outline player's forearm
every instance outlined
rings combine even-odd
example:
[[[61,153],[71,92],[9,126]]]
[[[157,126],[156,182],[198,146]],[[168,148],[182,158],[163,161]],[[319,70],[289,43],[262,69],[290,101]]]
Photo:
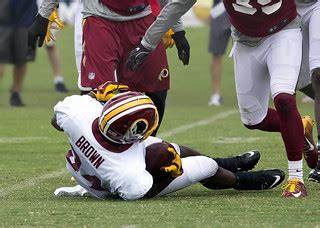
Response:
[[[53,11],[56,6],[57,8],[59,1],[57,0],[43,0],[43,1],[40,7],[39,8],[39,14],[43,17],[48,19]]]
[[[173,27],[175,23],[177,23],[181,16],[185,14],[193,5],[196,1],[197,0],[178,0],[174,1],[171,1],[167,4],[165,6],[162,10],[160,14],[157,18],[155,22],[150,26],[146,33],[141,42],[142,45],[148,49],[151,50],[155,49],[155,48],[160,41],[162,36],[164,35],[167,30]],[[179,31],[178,28],[175,28],[175,31]]]

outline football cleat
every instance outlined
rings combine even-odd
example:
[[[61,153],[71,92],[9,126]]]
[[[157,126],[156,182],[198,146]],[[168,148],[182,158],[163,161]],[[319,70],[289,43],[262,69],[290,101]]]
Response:
[[[303,155],[309,168],[313,169],[316,168],[318,161],[318,153],[317,148],[314,142],[313,137],[312,130],[313,132],[313,125],[314,123],[311,117],[309,116],[304,116],[302,119],[303,126],[304,130],[304,138]]]
[[[317,169],[312,169],[309,174],[308,179],[310,181],[316,182],[320,183],[320,171]]]
[[[223,102],[223,101],[222,97],[218,94],[213,94],[215,95],[212,95],[208,103],[208,106],[221,106]]]
[[[283,181],[285,177],[285,173],[281,170],[277,169],[272,169],[270,170],[266,170],[256,171],[250,172],[236,173],[236,182],[234,188],[234,189],[239,190],[264,190],[271,189],[277,186]]]
[[[289,198],[294,198],[305,197],[307,196],[307,192],[304,183],[299,180],[295,178],[291,179],[289,179],[285,185],[283,187],[284,191],[283,189],[282,197]]]
[[[69,92],[69,91],[63,82],[58,82],[60,83],[56,83],[55,86],[55,90],[58,92],[65,93]]]
[[[55,196],[59,196],[74,197],[78,196],[82,197],[83,196],[87,196],[89,195],[88,191],[84,189],[84,188],[79,185],[77,185],[73,187],[61,187],[55,190],[54,193]]]
[[[10,101],[10,105],[12,106],[19,107],[23,107],[26,105],[22,102],[19,92],[11,92]]]
[[[250,151],[246,152],[245,152],[237,156],[231,158],[235,160],[234,161],[236,165],[237,169],[238,172],[247,171],[253,169],[258,162],[260,158],[260,154],[259,151],[255,150]]]

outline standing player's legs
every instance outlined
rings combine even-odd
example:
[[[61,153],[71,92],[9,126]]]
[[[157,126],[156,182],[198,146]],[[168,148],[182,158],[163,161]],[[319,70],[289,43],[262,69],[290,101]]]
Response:
[[[311,75],[312,85],[314,90],[315,96],[314,108],[316,124],[318,136],[318,154],[320,149],[319,143],[320,139],[320,32],[318,28],[320,21],[320,2],[318,2],[316,7],[312,10],[309,25],[309,43],[310,47],[309,54],[309,62]],[[309,179],[311,180],[320,182],[320,172],[319,174],[320,166],[318,162],[317,169],[310,172]]]
[[[252,50],[249,48],[243,48],[243,45],[238,45],[235,54],[235,68],[237,95],[241,114],[241,118],[244,124],[250,129],[256,129],[273,132],[281,132],[282,138],[284,142],[287,154],[289,169],[288,186],[293,187],[284,190],[283,196],[290,197],[295,196],[296,192],[302,192],[296,196],[305,196],[306,192],[303,184],[302,161],[302,152],[304,140],[302,123],[300,115],[297,109],[294,93],[300,67],[302,42],[301,34],[298,29],[287,30],[281,31],[268,38],[259,46]],[[268,98],[269,84],[270,82],[271,94],[275,104],[276,110],[268,108]],[[250,66],[251,71],[248,71],[246,66]]]
[[[136,91],[145,92],[153,101],[159,112],[159,124],[157,129],[151,134],[154,136],[159,128],[165,111],[165,103],[167,95],[167,91],[169,88],[170,75],[167,60],[165,47],[162,42],[159,43],[154,51],[150,53],[143,65],[135,72],[127,71],[126,68],[126,63],[130,50],[139,45],[141,39],[150,25],[154,22],[154,18],[151,14],[139,19],[131,21],[123,22],[121,26],[122,36],[123,53],[117,71],[119,77],[119,81],[129,86],[130,89]]]
[[[119,61],[123,49],[119,32],[117,29],[119,22],[115,22],[104,19],[101,17],[95,17],[91,16],[91,17],[86,18],[83,24],[83,49],[81,65],[81,74],[80,85],[82,89],[82,92],[87,92],[103,83],[107,81],[118,81],[114,73]]]
[[[156,136],[158,130],[163,118],[165,110],[166,100],[167,94],[167,90],[162,90],[164,91],[151,92],[147,92],[146,95],[149,96],[157,108],[159,116],[159,126],[152,132],[151,136]]]

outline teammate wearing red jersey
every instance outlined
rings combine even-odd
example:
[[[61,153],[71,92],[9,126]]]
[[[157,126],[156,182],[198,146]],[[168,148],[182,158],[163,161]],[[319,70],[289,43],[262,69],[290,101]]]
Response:
[[[163,7],[169,0],[83,0],[83,37],[81,69],[81,74],[79,82],[79,87],[83,94],[98,86],[105,81],[118,81],[127,85],[134,91],[145,92],[153,101],[157,107],[160,119],[160,124],[164,114],[166,97],[169,86],[170,76],[164,44],[157,44],[154,52],[141,68],[136,72],[131,72],[126,70],[125,63],[130,50],[138,46],[145,32],[155,19],[160,9],[159,3]],[[35,48],[39,39],[39,46],[42,46],[44,35],[46,33],[49,15],[58,4],[59,0],[44,0],[41,6],[35,22],[29,32],[29,46]],[[171,27],[175,33],[173,37],[179,52],[189,53],[189,46],[181,21],[178,21]],[[184,64],[188,64],[189,59],[189,55],[185,55],[182,60]],[[157,130],[153,133],[155,136]]]
[[[232,35],[235,42],[233,49],[237,98],[242,121],[247,128],[273,132],[280,132],[285,145],[288,162],[289,175],[287,184],[284,189],[282,197],[302,197],[307,195],[303,180],[302,163],[302,151],[310,168],[315,168],[318,159],[316,148],[312,136],[312,119],[308,117],[302,120],[296,106],[295,91],[301,62],[302,50],[302,37],[300,29],[300,17],[298,16],[294,0],[223,0],[232,25]],[[165,19],[159,17],[147,31],[146,38],[154,31],[153,26],[157,26],[162,23],[163,31],[171,26],[172,18],[178,18],[184,13],[181,9],[179,15],[173,10],[177,3],[169,3],[162,11],[166,11],[169,22],[163,23]],[[141,64],[148,54],[145,50],[143,53],[136,49],[129,54],[127,65],[128,69],[135,69]],[[274,102],[275,108],[268,108],[270,93]],[[146,48],[153,45],[148,45],[148,39],[144,38],[140,44]],[[184,5],[192,4],[194,0],[185,0]],[[159,36],[152,39],[159,40],[162,34],[155,34]]]

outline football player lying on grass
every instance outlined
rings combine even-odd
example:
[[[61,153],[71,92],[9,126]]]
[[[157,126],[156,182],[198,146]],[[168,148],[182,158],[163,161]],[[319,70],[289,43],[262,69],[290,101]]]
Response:
[[[150,98],[142,93],[129,91],[127,86],[112,82],[107,82],[87,95],[75,95],[67,97],[54,107],[54,116],[51,122],[55,128],[65,132],[69,140],[71,147],[66,156],[67,168],[78,184],[74,187],[60,187],[53,193],[57,196],[82,196],[87,193],[94,197],[102,199],[113,197],[119,197],[125,200],[133,200],[165,195],[187,187],[198,182],[211,189],[220,189],[233,188],[237,190],[263,190],[276,187],[282,182],[285,176],[283,171],[276,169],[248,172],[242,172],[252,169],[260,159],[260,154],[256,151],[250,151],[234,157],[226,158],[211,158],[187,147],[163,141],[163,140],[149,136],[158,124],[158,115],[157,110]]]

